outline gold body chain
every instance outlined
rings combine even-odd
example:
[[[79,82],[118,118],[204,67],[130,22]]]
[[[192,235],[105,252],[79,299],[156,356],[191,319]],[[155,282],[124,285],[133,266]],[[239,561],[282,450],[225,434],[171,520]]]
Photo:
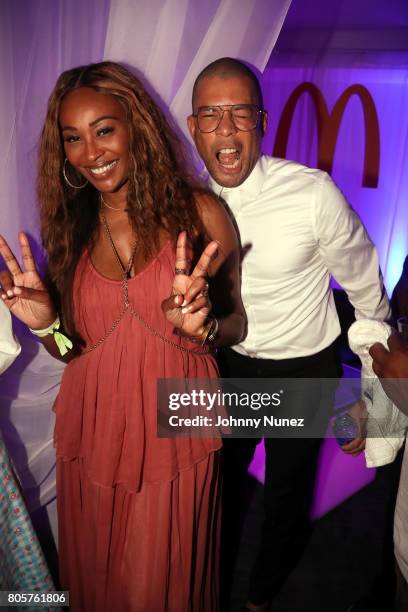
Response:
[[[120,258],[113,240],[105,216],[101,210],[101,215],[102,223],[123,276],[122,281],[122,285],[124,297],[124,304],[120,313],[104,336],[91,346],[83,350],[82,354],[88,353],[96,349],[114,332],[128,310],[134,318],[138,320],[144,328],[167,344],[183,352],[190,353],[197,355],[206,355],[210,353],[209,349],[203,351],[199,351],[185,347],[173,341],[159,332],[141,317],[135,310],[129,300],[128,285],[129,274],[132,267],[136,249],[136,242],[133,247],[129,260],[126,267],[124,267]]]

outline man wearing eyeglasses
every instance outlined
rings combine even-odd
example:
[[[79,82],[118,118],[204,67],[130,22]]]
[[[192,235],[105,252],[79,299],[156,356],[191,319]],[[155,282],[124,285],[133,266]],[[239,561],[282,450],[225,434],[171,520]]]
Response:
[[[216,194],[224,199],[235,218],[242,245],[242,296],[248,319],[248,335],[238,346],[224,350],[221,356],[222,375],[235,378],[338,378],[341,366],[333,343],[341,332],[330,285],[330,276],[334,275],[347,292],[359,318],[388,319],[390,311],[380,272],[377,253],[361,222],[327,174],[293,162],[261,155],[261,142],[267,126],[267,114],[263,107],[262,93],[257,78],[247,66],[232,58],[222,58],[207,66],[196,79],[192,96],[193,113],[188,118],[189,130],[210,175],[210,185]],[[251,574],[248,600],[245,610],[267,611],[303,551],[306,501],[320,440],[311,438],[265,439],[266,458],[264,497],[265,515],[258,554]],[[226,440],[224,457],[223,528],[221,557],[224,599],[223,610],[227,610],[228,591],[237,539],[236,522],[244,471],[252,456],[256,441],[252,440]],[[305,400],[303,408],[306,419],[313,418],[319,407]]]

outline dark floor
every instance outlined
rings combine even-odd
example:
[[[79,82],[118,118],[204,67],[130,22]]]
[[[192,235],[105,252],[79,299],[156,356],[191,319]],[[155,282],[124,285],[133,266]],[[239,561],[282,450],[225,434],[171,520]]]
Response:
[[[369,605],[366,610],[392,612],[392,599],[387,592],[382,602],[380,595],[387,581],[384,572],[388,572],[393,579],[392,529],[392,513],[399,475],[401,455],[396,463],[377,470],[377,477],[373,482],[320,519],[315,523],[309,543],[299,564],[293,572],[272,608],[273,612],[346,612],[350,604],[374,590],[373,599],[377,606]],[[255,481],[251,483],[252,491],[235,576],[230,612],[238,612],[245,601],[249,572],[254,558],[262,515],[262,485]]]

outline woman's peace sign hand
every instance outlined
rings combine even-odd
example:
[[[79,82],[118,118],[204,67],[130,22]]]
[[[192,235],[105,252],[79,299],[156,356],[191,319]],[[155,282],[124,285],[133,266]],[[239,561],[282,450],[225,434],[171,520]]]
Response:
[[[8,270],[0,272],[1,298],[14,315],[32,329],[44,329],[53,323],[56,318],[56,312],[50,296],[43,283],[38,273],[27,236],[22,231],[19,235],[19,240],[24,268],[23,271],[5,239],[0,235],[0,253],[6,265]]]
[[[189,262],[187,256],[187,236],[185,230],[179,234],[176,249],[175,275],[172,286],[173,295],[162,302],[162,309],[169,321],[185,335],[198,338],[203,334],[205,321],[211,310],[211,304],[208,294],[208,283],[207,278],[209,267],[219,247],[217,241],[212,241],[206,246],[193,271],[189,274]]]

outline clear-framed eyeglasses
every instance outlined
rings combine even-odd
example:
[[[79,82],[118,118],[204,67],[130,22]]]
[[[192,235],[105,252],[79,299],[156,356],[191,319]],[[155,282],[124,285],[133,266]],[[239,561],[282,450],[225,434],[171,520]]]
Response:
[[[255,105],[247,104],[238,104],[234,105],[214,106],[207,106],[199,107],[193,115],[197,120],[198,128],[201,133],[210,133],[216,130],[220,124],[226,111],[230,113],[230,117],[233,124],[237,130],[246,132],[256,129],[259,123],[260,118],[264,111]]]

